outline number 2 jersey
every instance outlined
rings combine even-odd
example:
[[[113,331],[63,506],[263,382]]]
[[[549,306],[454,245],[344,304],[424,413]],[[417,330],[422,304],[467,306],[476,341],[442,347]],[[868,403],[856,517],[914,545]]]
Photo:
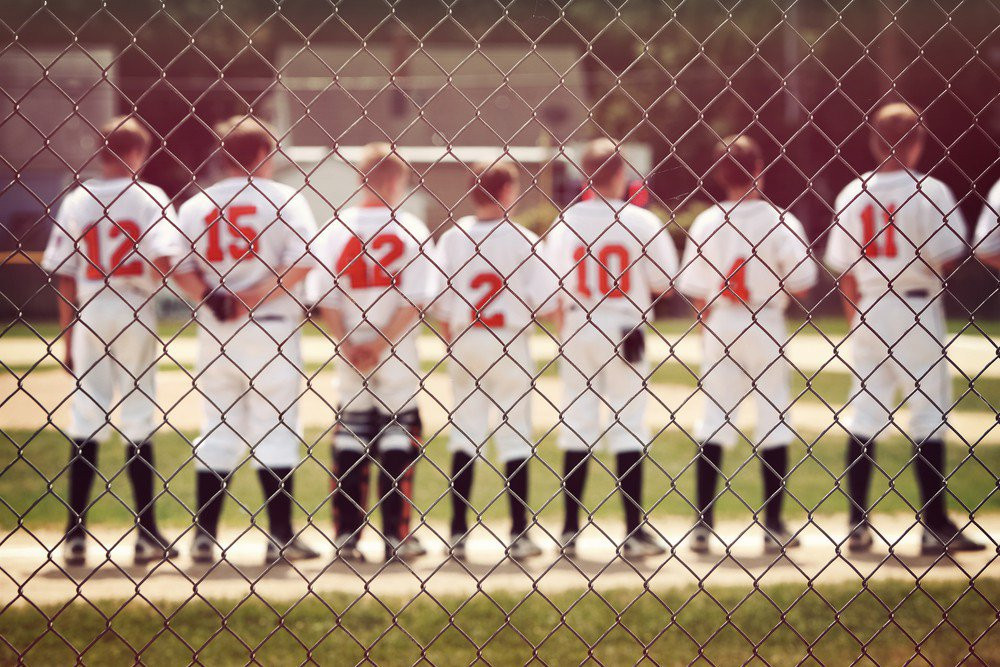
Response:
[[[162,285],[162,280],[151,265],[153,260],[174,255],[180,242],[175,224],[176,216],[166,194],[158,187],[128,178],[88,180],[68,194],[60,205],[42,262],[42,268],[49,273],[70,277],[77,281],[79,304],[85,304],[106,288],[124,298],[130,294],[135,295],[140,303],[156,292]]]
[[[868,173],[848,185],[836,199],[834,222],[829,232],[825,263],[840,274],[850,273],[855,276],[862,299],[869,302],[890,291],[903,295],[909,292],[926,290],[933,297],[941,288],[940,266],[959,257],[967,250],[965,221],[949,188],[939,181],[924,174],[902,171]]]
[[[564,310],[564,332],[571,334],[589,322],[617,341],[624,329],[631,329],[649,319],[653,293],[666,293],[677,270],[677,252],[667,232],[653,213],[622,201],[594,199],[577,203],[566,209],[547,234],[543,256],[560,282],[559,298]]]
[[[376,329],[383,331],[401,307],[412,306],[422,309],[429,303],[432,283],[431,266],[428,256],[432,249],[428,230],[424,223],[412,215],[402,211],[377,206],[345,209],[319,234],[311,248],[319,264],[310,276],[309,300],[320,306],[339,310],[349,336],[364,339],[377,337]]]
[[[194,196],[182,205],[179,212],[179,225],[184,236],[185,247],[178,258],[177,271],[197,269],[208,286],[223,285],[235,294],[294,267],[312,267],[315,263],[307,247],[316,232],[315,220],[304,196],[292,187],[262,178],[233,177],[222,180]],[[288,292],[281,289],[279,294],[254,310],[254,318],[300,319],[304,300],[297,286]],[[199,318],[212,316],[200,313]]]
[[[705,300],[710,308],[733,304],[754,312],[766,307],[776,307],[783,311],[788,302],[788,294],[809,289],[816,281],[817,269],[810,257],[803,227],[795,216],[762,200],[748,200],[738,203],[730,201],[722,202],[701,213],[691,226],[677,282],[678,290],[687,296]]]

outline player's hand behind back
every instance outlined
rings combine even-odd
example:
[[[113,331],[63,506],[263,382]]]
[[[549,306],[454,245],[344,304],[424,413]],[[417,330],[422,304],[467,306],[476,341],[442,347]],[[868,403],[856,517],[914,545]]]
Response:
[[[234,319],[247,310],[234,294],[224,287],[220,287],[211,291],[204,299],[204,304],[213,314],[219,321],[226,321]]]

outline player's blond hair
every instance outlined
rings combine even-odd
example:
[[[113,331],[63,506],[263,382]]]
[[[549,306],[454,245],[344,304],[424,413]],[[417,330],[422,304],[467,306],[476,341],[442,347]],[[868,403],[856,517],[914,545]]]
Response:
[[[589,142],[582,157],[582,169],[593,186],[600,187],[610,184],[624,169],[625,163],[616,145],[608,138],[598,138]]]
[[[149,153],[152,143],[152,135],[139,120],[132,116],[118,116],[105,123],[100,129],[104,145],[101,154],[104,160],[121,159],[130,154],[140,150],[145,156]]]
[[[277,148],[276,131],[265,122],[252,116],[244,116],[236,115],[216,124],[214,128],[221,143],[221,157],[236,166],[251,172],[259,166],[262,154],[269,157]]]
[[[366,144],[363,150],[361,158],[357,166],[361,177],[367,185],[376,188],[398,182],[407,174],[407,165],[388,143],[380,142]]]
[[[505,188],[518,183],[519,179],[519,172],[514,162],[510,160],[502,160],[494,163],[487,162],[479,163],[473,166],[473,175],[471,185],[472,198],[476,204],[485,205],[498,203],[501,194]]]
[[[920,119],[920,112],[908,104],[900,102],[884,105],[876,111],[871,120],[869,145],[872,153],[878,160],[885,160],[894,155],[908,151],[915,146],[922,146],[926,136],[926,129]]]
[[[763,154],[757,142],[747,135],[732,135],[724,138],[715,146],[714,157],[713,178],[724,188],[750,187],[763,167]]]

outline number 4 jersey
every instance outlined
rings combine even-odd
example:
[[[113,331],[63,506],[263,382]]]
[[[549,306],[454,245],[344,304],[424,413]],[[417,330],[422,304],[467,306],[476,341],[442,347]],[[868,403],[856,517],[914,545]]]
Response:
[[[61,203],[42,263],[43,269],[50,273],[76,278],[79,302],[85,304],[106,287],[124,298],[129,293],[135,294],[141,302],[154,293],[162,284],[151,265],[152,260],[172,256],[176,251],[179,239],[175,225],[175,213],[165,193],[159,187],[127,178],[89,180],[69,193]]]
[[[839,273],[851,273],[855,276],[862,298],[870,302],[891,289],[898,294],[926,290],[933,294],[941,288],[940,266],[962,255],[967,250],[965,221],[949,188],[938,180],[922,174],[904,171],[868,173],[849,184],[836,199],[835,219],[829,233],[825,263]]]
[[[233,177],[225,179],[209,187],[183,204],[179,212],[181,230],[185,237],[186,246],[178,260],[178,271],[196,268],[209,286],[223,285],[234,293],[245,290],[293,267],[312,267],[315,263],[308,251],[308,245],[315,235],[316,229],[314,218],[304,196],[292,187],[262,178]],[[277,296],[255,310],[254,317],[295,318],[301,315],[303,301],[297,285],[291,292]]]

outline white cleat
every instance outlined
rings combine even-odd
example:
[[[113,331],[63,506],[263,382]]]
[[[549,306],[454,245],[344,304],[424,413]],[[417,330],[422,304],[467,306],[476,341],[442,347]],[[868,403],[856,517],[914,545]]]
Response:
[[[394,560],[409,562],[425,556],[428,553],[421,543],[413,536],[409,535],[401,541],[397,538],[388,536],[385,540],[385,560],[388,562]]]
[[[507,550],[508,555],[512,560],[520,562],[540,556],[543,553],[541,548],[531,540],[530,536],[526,532],[512,538],[512,541]]]
[[[134,563],[139,566],[171,559],[178,557],[178,550],[163,537],[157,533],[150,534],[141,530],[135,544],[134,553]]]
[[[705,555],[709,553],[712,534],[711,528],[704,524],[700,523],[692,529],[690,540],[690,548],[695,554]]]
[[[764,545],[764,553],[772,555],[779,554],[791,549],[798,548],[801,544],[799,538],[791,533],[783,524],[769,526],[765,526]]]
[[[211,564],[217,561],[215,540],[209,535],[205,533],[198,533],[193,540],[191,550],[191,559],[194,564]]]
[[[466,562],[467,560],[467,534],[463,534],[461,535],[453,535],[450,537],[449,544],[450,549],[449,554],[451,558],[459,561]]]
[[[308,560],[318,558],[320,554],[309,546],[300,537],[296,536],[286,543],[282,545],[274,541],[274,538],[269,539],[265,559],[265,564],[269,565],[281,561],[289,563],[297,561]]]
[[[83,567],[86,563],[86,538],[84,534],[66,537],[63,546],[63,554],[65,565],[72,567]]]
[[[578,542],[579,532],[564,532],[560,537],[559,541],[561,549],[562,556],[569,559],[575,559],[578,554]]]
[[[666,548],[660,540],[641,528],[629,535],[619,549],[622,557],[628,560],[639,559],[662,555],[666,553]]]

